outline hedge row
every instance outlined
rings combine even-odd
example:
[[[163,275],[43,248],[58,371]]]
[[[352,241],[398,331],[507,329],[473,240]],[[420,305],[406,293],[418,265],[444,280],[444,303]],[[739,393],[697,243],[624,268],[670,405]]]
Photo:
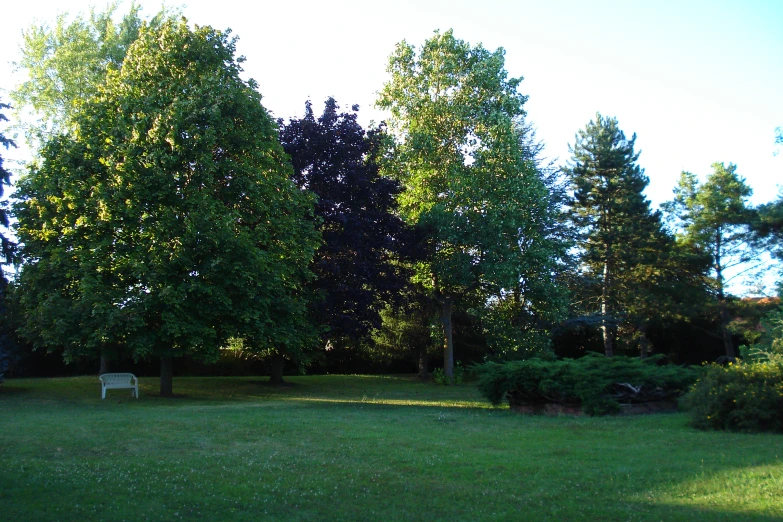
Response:
[[[494,404],[499,404],[506,398],[512,407],[522,405],[557,404],[578,407],[585,413],[591,415],[603,415],[619,412],[621,404],[628,404],[673,399],[686,392],[689,386],[697,380],[698,372],[693,369],[672,365],[662,365],[659,356],[643,360],[637,358],[618,356],[609,358],[599,354],[591,354],[576,360],[545,360],[536,358],[499,364],[490,362],[479,365],[473,368],[479,379],[478,383],[481,393]]]

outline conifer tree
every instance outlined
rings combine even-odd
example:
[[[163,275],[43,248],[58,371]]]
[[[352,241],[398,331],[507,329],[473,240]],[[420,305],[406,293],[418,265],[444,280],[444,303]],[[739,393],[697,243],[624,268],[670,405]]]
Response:
[[[634,295],[630,287],[642,272],[639,267],[656,263],[658,255],[657,245],[661,244],[663,232],[659,213],[653,212],[643,192],[649,181],[637,163],[640,153],[634,150],[636,135],[627,140],[616,119],[597,115],[595,121],[590,121],[585,128],[577,133],[574,145],[569,147],[572,157],[566,171],[570,179],[573,196],[570,209],[573,222],[582,235],[581,261],[583,272],[591,282],[592,296],[586,309],[598,311],[606,356],[613,356],[617,326],[627,312]]]
[[[694,173],[682,172],[678,185],[674,190],[674,200],[663,205],[674,218],[679,230],[681,241],[699,250],[711,258],[711,273],[719,310],[722,336],[727,359],[733,360],[737,355],[729,328],[730,319],[727,304],[727,284],[734,278],[761,265],[760,255],[762,250],[756,247],[757,235],[753,232],[752,224],[758,221],[758,212],[749,205],[748,200],[753,191],[738,174],[734,164],[713,163],[713,170],[704,183],[700,183]]]

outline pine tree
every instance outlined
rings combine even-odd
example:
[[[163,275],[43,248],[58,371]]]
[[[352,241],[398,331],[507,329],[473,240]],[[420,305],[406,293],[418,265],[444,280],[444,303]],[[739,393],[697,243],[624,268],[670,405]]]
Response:
[[[634,297],[630,286],[641,272],[640,267],[654,264],[658,255],[657,245],[661,244],[663,232],[659,212],[653,212],[643,193],[649,182],[642,169],[637,164],[640,153],[634,150],[636,135],[628,139],[618,126],[617,120],[597,114],[595,119],[577,133],[574,145],[569,147],[572,157],[566,171],[570,178],[573,197],[571,204],[571,218],[582,236],[581,264],[583,272],[594,284],[590,285],[593,290],[587,310],[598,308],[605,354],[612,357],[617,328]]]
[[[738,174],[734,164],[713,163],[713,170],[704,183],[700,183],[694,174],[683,171],[674,193],[675,199],[663,205],[672,215],[679,229],[681,241],[711,257],[711,269],[714,287],[717,298],[721,324],[721,331],[727,358],[732,360],[737,356],[729,328],[730,316],[727,304],[727,286],[732,279],[762,265],[760,255],[762,251],[756,243],[758,239],[751,225],[758,220],[758,212],[749,205],[748,199],[752,194],[752,190]]]

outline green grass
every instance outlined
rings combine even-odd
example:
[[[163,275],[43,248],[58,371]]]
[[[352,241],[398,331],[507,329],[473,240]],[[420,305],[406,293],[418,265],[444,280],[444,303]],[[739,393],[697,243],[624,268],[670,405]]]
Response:
[[[261,378],[175,378],[175,391],[184,396],[171,399],[156,398],[157,379],[141,379],[142,399],[131,399],[126,390],[112,390],[102,402],[97,378],[9,380],[0,388],[0,511],[4,520],[288,520],[657,520],[783,520],[783,436],[693,431],[683,414],[606,418],[531,417],[489,407],[473,386],[443,387],[403,378],[316,376],[287,378],[291,386],[271,387]]]

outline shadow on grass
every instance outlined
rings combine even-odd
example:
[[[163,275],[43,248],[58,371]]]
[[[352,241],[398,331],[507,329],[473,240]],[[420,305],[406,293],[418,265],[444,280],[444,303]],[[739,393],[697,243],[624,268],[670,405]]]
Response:
[[[9,385],[7,380],[6,383],[0,386],[0,398],[5,397],[14,397],[29,394],[31,390],[28,388]]]

